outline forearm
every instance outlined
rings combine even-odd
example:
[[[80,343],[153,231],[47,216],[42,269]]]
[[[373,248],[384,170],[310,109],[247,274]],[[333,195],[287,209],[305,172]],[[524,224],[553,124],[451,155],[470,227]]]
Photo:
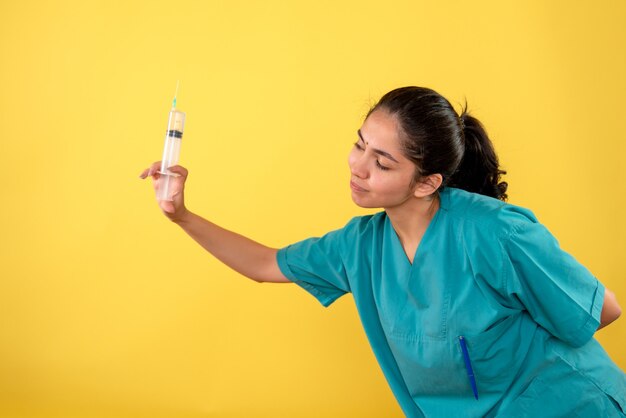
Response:
[[[276,249],[270,248],[231,231],[225,229],[191,212],[187,211],[181,219],[175,221],[188,235],[219,260],[241,274],[253,280],[260,282],[290,282],[281,272],[276,261]]]

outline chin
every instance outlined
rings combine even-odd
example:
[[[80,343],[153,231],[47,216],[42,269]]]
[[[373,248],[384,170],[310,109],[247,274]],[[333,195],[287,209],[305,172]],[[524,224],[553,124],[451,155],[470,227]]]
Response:
[[[355,202],[354,203],[361,208],[368,209],[378,208],[381,206],[373,205],[367,205]]]
[[[382,207],[382,206],[378,204],[374,204],[377,202],[373,202],[366,200],[368,199],[360,199],[353,194],[352,197],[353,202],[358,206],[362,208],[370,209],[373,208],[378,208]]]

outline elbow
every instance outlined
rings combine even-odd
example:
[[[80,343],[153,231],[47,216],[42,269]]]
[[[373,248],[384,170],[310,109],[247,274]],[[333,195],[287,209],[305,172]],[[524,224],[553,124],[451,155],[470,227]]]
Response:
[[[622,314],[622,310],[620,306],[617,302],[617,300],[615,300],[615,306],[614,320],[618,319],[621,315]]]
[[[253,274],[246,274],[246,277],[255,282],[261,284],[266,282],[270,280],[267,279],[267,275],[260,271],[258,271]]]
[[[251,280],[257,283],[261,284],[270,282],[274,282],[275,281],[267,277],[255,276],[253,277],[249,277]]]
[[[609,316],[604,317],[604,315],[601,319],[601,322],[598,328],[598,330],[603,328],[609,325],[619,318],[621,315],[621,309],[619,309],[611,315]]]
[[[614,315],[613,319],[611,320],[614,321],[616,320],[621,316],[622,312],[621,308],[618,304],[617,306]]]
[[[609,302],[608,307],[609,315],[610,313],[611,322],[619,318],[622,312],[621,308],[614,293],[609,290],[606,290],[606,294],[605,299],[608,297]]]
[[[616,320],[621,316],[622,312],[620,305],[619,305],[615,296],[610,290],[606,289],[605,292],[605,296],[601,314],[600,328],[610,324]]]
[[[270,269],[267,271],[261,271],[256,274],[247,276],[248,278],[257,283],[290,283],[291,281],[280,272],[274,269]]]
[[[265,277],[250,277],[250,279],[258,283],[291,283],[291,281],[285,277],[273,276],[269,276]]]

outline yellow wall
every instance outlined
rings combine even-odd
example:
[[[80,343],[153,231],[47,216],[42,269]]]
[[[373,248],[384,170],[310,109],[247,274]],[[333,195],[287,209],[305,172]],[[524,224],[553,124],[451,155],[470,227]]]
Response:
[[[178,78],[181,82],[178,104],[188,115],[180,163],[189,169],[187,207],[219,224],[276,247],[342,226],[350,217],[366,213],[351,204],[346,157],[367,107],[389,89],[409,84],[433,87],[457,105],[465,99],[490,132],[508,174],[510,202],[530,207],[560,240],[562,246],[592,270],[626,304],[624,194],[626,63],[626,7],[622,2],[381,1],[106,1],[0,1],[0,150],[3,178],[0,196],[0,415],[10,417],[402,417],[371,352],[349,296],[325,310],[310,296],[294,285],[257,285],[220,265],[158,211],[150,184],[137,178],[142,169],[160,157],[169,106]],[[626,369],[625,318],[596,335],[619,366]]]

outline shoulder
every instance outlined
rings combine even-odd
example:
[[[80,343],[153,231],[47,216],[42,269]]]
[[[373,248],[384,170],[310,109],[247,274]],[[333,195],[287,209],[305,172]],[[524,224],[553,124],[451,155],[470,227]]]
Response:
[[[501,201],[497,199],[457,189],[445,189],[442,193],[442,207],[446,207],[448,237],[454,237],[454,243],[465,255],[470,262],[475,277],[502,297],[508,293],[507,274],[512,264],[511,253],[522,252],[517,250],[518,246],[528,248],[527,253],[540,253],[549,248],[553,248],[551,236],[530,209]]]
[[[476,230],[480,235],[487,234],[493,238],[507,238],[531,224],[539,224],[538,219],[530,209],[512,204],[490,197],[453,188],[447,188],[442,192],[441,205],[453,223],[457,224],[465,230]]]

